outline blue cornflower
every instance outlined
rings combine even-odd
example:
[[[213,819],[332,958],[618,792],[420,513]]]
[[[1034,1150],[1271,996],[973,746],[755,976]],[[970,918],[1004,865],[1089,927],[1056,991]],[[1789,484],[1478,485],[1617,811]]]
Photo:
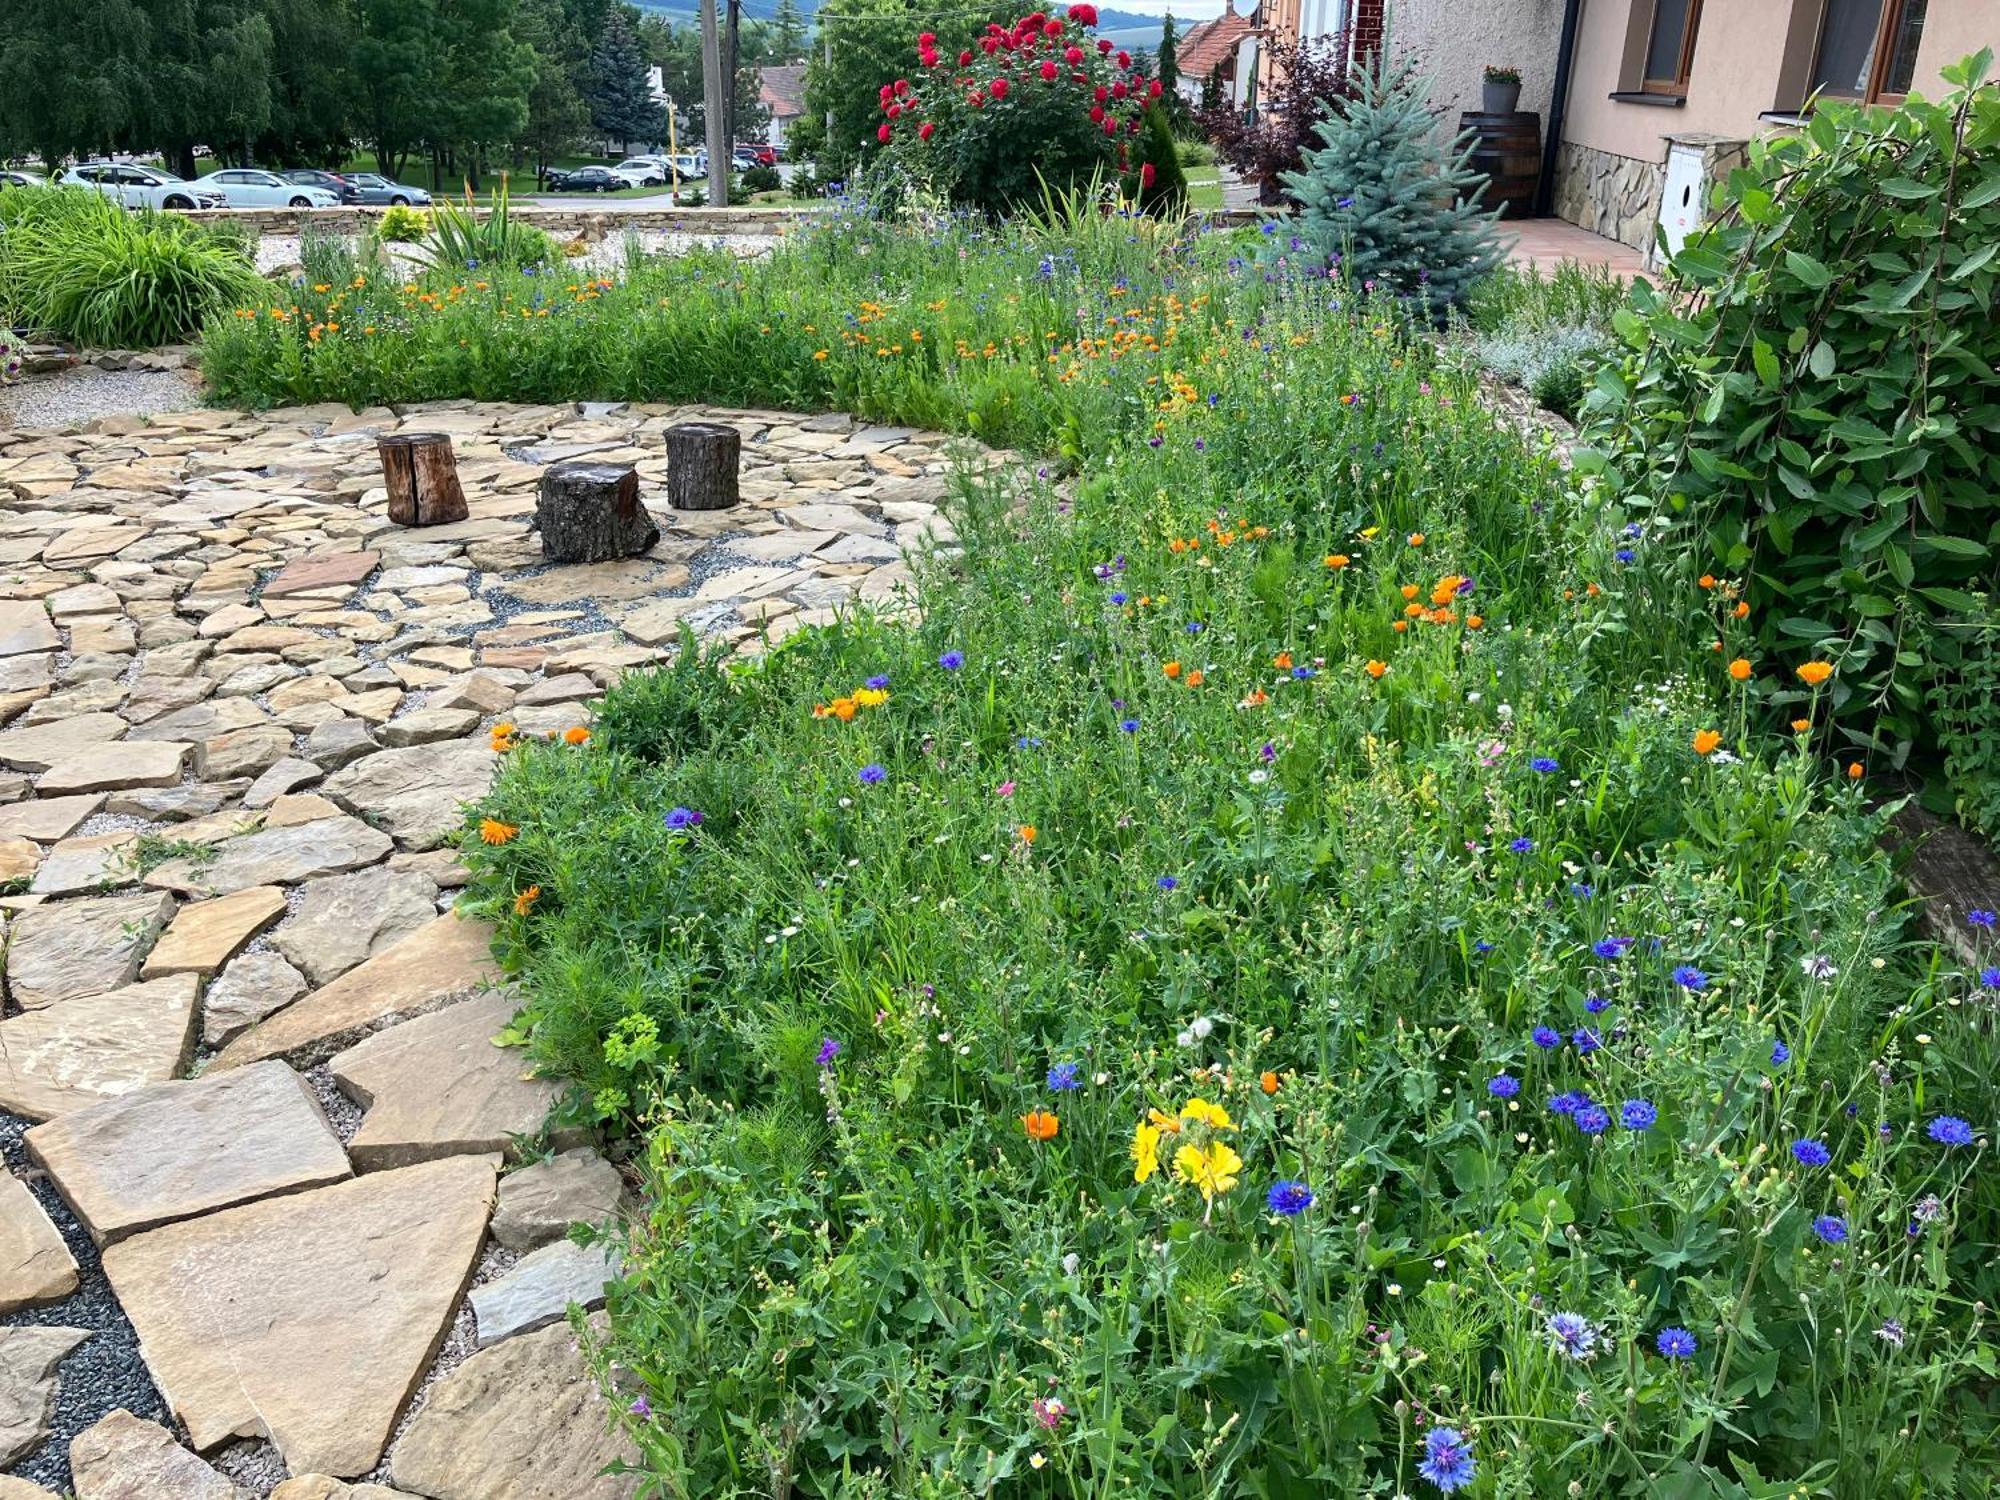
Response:
[[[1448,1426],[1435,1426],[1425,1436],[1425,1457],[1418,1463],[1418,1473],[1443,1493],[1450,1493],[1469,1485],[1476,1475],[1476,1464],[1468,1439],[1455,1428]]]
[[[1516,838],[1510,842],[1509,847],[1512,852],[1519,854],[1531,853],[1534,848],[1533,839],[1523,836]]]
[[[830,1037],[823,1037],[815,1057],[816,1064],[823,1069],[830,1067],[841,1051],[842,1043]]]
[[[1596,888],[1592,884],[1580,882],[1573,882],[1570,887],[1571,894],[1581,900],[1588,900],[1594,897]]]
[[[1822,1215],[1814,1218],[1811,1226],[1815,1234],[1823,1241],[1830,1244],[1840,1244],[1848,1239],[1848,1228],[1843,1218],[1832,1215]]]
[[[1185,627],[1186,633],[1193,635],[1200,634],[1205,628],[1204,624],[1199,621],[1189,621]]]
[[[1790,1048],[1781,1040],[1773,1040],[1770,1056],[1770,1064],[1774,1067],[1782,1066],[1789,1062],[1791,1055]]]
[[[1632,940],[1613,936],[1598,940],[1592,946],[1592,951],[1597,958],[1608,960],[1615,960],[1621,957]]]
[[[1292,668],[1290,676],[1296,680],[1302,680],[1309,679],[1316,675],[1315,671],[1311,666],[1299,665]]]
[[[1992,990],[2000,990],[2000,966],[1989,966],[1981,970],[1979,977],[1979,983],[1984,988]]]
[[[1135,733],[1139,727],[1139,720],[1135,718],[1127,718],[1120,721],[1119,727],[1124,733]]]
[[[1691,966],[1684,965],[1674,968],[1671,977],[1674,983],[1685,989],[1692,991],[1700,991],[1706,987],[1710,979],[1704,972]]]
[[[663,821],[666,828],[673,831],[680,831],[699,826],[703,820],[703,816],[699,811],[683,806],[676,806],[664,815]]]
[[[1157,888],[1164,892],[1170,892],[1176,889],[1178,885],[1178,879],[1171,875],[1161,875],[1156,881]]]
[[[1072,1062],[1062,1062],[1054,1065],[1048,1069],[1046,1076],[1047,1087],[1053,1092],[1066,1092],[1081,1089],[1078,1065]]]
[[[1277,757],[1277,752],[1275,746],[1272,742],[1267,741],[1260,747],[1259,754],[1260,758],[1267,764],[1273,763]]]
[[[1614,554],[1616,561],[1622,564],[1629,564],[1635,560],[1636,553],[1631,548],[1619,548]]]
[[[1620,1106],[1619,1119],[1622,1126],[1628,1130],[1643,1131],[1652,1127],[1658,1119],[1657,1109],[1647,1100],[1634,1098],[1624,1101]]]
[[[938,659],[938,665],[947,670],[959,670],[964,664],[964,654],[957,650],[949,650],[941,655]]]
[[[1699,1347],[1695,1337],[1684,1328],[1670,1327],[1659,1332],[1655,1342],[1658,1353],[1669,1359],[1682,1359],[1691,1357]]]
[[[1596,1326],[1579,1314],[1558,1311],[1546,1319],[1545,1331],[1552,1348],[1559,1354],[1572,1361],[1583,1362],[1590,1360],[1595,1353],[1599,1334]]]
[[[1821,1141],[1811,1138],[1801,1138],[1793,1142],[1791,1148],[1792,1155],[1802,1165],[1815,1168],[1825,1166],[1831,1161],[1831,1153]]]
[[[1553,758],[1545,756],[1537,756],[1530,761],[1530,769],[1536,772],[1544,774],[1553,774],[1559,770],[1559,762]]]
[[[1607,997],[1596,995],[1592,995],[1585,1000],[1585,1009],[1589,1014],[1598,1015],[1609,1009],[1613,1001]]]
[[[1611,1123],[1610,1114],[1601,1106],[1594,1103],[1588,1103],[1576,1110],[1573,1116],[1574,1122],[1583,1133],[1590,1136],[1602,1135]]]
[[[885,779],[887,774],[885,768],[878,764],[872,763],[861,768],[858,774],[860,781],[864,784],[871,785],[879,783]]]
[[[866,678],[865,686],[873,690],[884,690],[888,688],[891,680],[889,674],[877,674]]]
[[[1489,1094],[1503,1099],[1515,1097],[1520,1091],[1520,1081],[1507,1074],[1503,1073],[1490,1079],[1487,1085]]]
[[[1973,1144],[1974,1134],[1972,1127],[1962,1118],[1946,1115],[1940,1115],[1931,1120],[1927,1128],[1927,1134],[1932,1141],[1948,1147],[1961,1147]]]
[[[1601,1038],[1593,1028],[1579,1028],[1571,1035],[1571,1042],[1579,1053],[1585,1055],[1598,1049],[1602,1045]]]
[[[1574,1115],[1580,1110],[1591,1106],[1591,1102],[1586,1094],[1574,1091],[1568,1091],[1554,1096],[1550,1099],[1548,1107],[1554,1113],[1565,1115]]]
[[[1109,596],[1110,602],[1117,606],[1122,606],[1128,601],[1128,595],[1122,591],[1115,591]]]
[[[1315,1200],[1312,1192],[1305,1184],[1291,1180],[1281,1180],[1272,1186],[1267,1195],[1267,1203],[1272,1212],[1289,1217],[1295,1217],[1310,1208]]]
[[[1973,909],[1967,912],[1967,924],[1992,931],[2000,921],[2000,917],[1992,910]]]
[[[1552,1050],[1560,1046],[1562,1039],[1559,1032],[1545,1024],[1536,1026],[1531,1033],[1531,1039],[1536,1046],[1544,1050]]]
[[[1039,737],[1023,735],[1017,738],[1014,745],[1018,749],[1035,749],[1040,748],[1043,742]]]
[[[1487,954],[1494,951],[1495,945],[1488,941],[1478,940],[1473,945],[1474,952],[1481,955]]]

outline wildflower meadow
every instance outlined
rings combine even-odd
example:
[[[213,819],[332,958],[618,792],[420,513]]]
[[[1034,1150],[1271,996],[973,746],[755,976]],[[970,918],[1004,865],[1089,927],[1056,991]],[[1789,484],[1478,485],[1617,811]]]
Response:
[[[1216,232],[1098,212],[891,224],[855,209],[748,265],[719,254],[635,263],[599,283],[533,267],[407,283],[350,265],[210,327],[208,375],[227,400],[685,398],[858,414],[967,435],[954,489],[955,544],[921,561],[911,598],[726,659],[686,636],[673,666],[624,678],[591,733],[548,744],[504,735],[501,779],[467,824],[468,907],[492,915],[527,1002],[508,1039],[576,1086],[563,1118],[629,1141],[646,1208],[593,1356],[658,1497],[1706,1497],[1992,1495],[1999,1399],[1991,1130],[2000,1105],[2000,932],[1990,911],[1962,921],[1970,964],[1923,934],[1882,839],[1897,785],[1834,727],[1840,634],[1776,639],[1688,514],[1626,498],[1492,413],[1469,359],[1416,299],[1330,275],[1280,229]]]

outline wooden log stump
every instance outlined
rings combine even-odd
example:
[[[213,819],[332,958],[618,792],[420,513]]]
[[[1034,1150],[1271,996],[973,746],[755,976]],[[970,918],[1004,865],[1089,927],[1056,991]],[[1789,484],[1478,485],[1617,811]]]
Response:
[[[659,542],[659,529],[640,501],[637,473],[632,466],[576,460],[552,465],[542,475],[537,502],[537,517],[545,556],[561,562],[601,562],[642,554]]]
[[[378,448],[388,493],[389,520],[400,526],[428,526],[466,520],[469,511],[458,477],[450,436],[442,433],[404,433],[379,437]]]
[[[717,510],[738,504],[738,476],[741,438],[737,428],[705,422],[687,422],[667,428],[664,436],[669,461],[668,502],[676,510]]]

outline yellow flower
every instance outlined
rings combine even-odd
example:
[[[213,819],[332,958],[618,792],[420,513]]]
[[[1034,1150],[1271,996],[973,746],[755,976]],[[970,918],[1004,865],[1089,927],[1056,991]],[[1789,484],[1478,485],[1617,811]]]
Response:
[[[527,915],[541,894],[539,884],[534,884],[518,893],[513,904],[515,914],[523,916]]]
[[[1218,1141],[1203,1147],[1184,1145],[1175,1155],[1174,1162],[1177,1175],[1196,1186],[1205,1200],[1211,1202],[1218,1194],[1225,1193],[1237,1185],[1242,1159],[1227,1145]]]
[[[888,701],[889,695],[887,691],[882,689],[864,687],[853,692],[853,701],[862,707],[871,708],[880,706]]]
[[[1831,663],[1821,660],[1807,661],[1797,669],[1797,676],[1808,685],[1816,687],[1823,684],[1833,675],[1834,669]]]
[[[1142,1121],[1135,1129],[1130,1151],[1134,1164],[1134,1181],[1142,1184],[1159,1169],[1158,1149],[1161,1133],[1158,1128]]]
[[[1191,1098],[1180,1110],[1181,1119],[1196,1122],[1217,1130],[1232,1130],[1236,1128],[1225,1108],[1199,1098]]]

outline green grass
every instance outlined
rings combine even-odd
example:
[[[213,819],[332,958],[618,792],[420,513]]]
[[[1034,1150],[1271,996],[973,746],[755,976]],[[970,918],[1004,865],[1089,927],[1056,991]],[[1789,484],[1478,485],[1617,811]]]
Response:
[[[1219,211],[1224,205],[1219,170],[1212,165],[1190,167],[1185,170],[1189,188],[1189,205],[1196,212]]]

